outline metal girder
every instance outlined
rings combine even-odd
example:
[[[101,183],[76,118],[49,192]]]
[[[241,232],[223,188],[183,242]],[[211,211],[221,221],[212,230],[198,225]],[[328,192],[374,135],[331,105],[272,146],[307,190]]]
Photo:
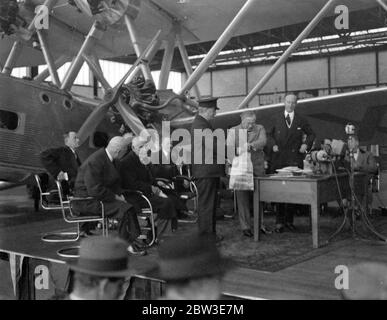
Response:
[[[173,31],[169,36],[166,41],[166,46],[164,52],[160,74],[158,87],[161,91],[167,89],[170,71],[171,71],[172,62],[174,54],[176,35],[175,31]]]
[[[138,41],[138,36],[136,28],[133,19],[127,15],[125,15],[125,21],[133,46],[135,53],[138,58],[141,54],[143,50],[140,45]],[[153,80],[152,74],[148,64],[146,63],[142,63],[141,65],[141,69],[144,76],[145,80]]]
[[[203,74],[211,64],[216,58],[219,53],[224,47],[231,38],[236,29],[240,26],[244,19],[246,14],[250,12],[251,8],[260,0],[247,0],[243,6],[225,30],[199,65],[188,79],[178,94],[185,94],[185,92],[190,90],[196,82],[200,79]]]
[[[104,75],[98,59],[93,55],[88,55],[84,54],[83,57],[86,62],[88,65],[94,76],[101,84],[105,91],[109,90],[112,88],[111,86],[106,79]]]
[[[84,62],[83,55],[88,53],[88,52],[92,47],[95,43],[95,40],[100,39],[104,31],[101,28],[98,22],[96,21],[91,28],[88,35],[85,40],[77,55],[73,61],[71,65],[64,78],[61,88],[63,90],[69,90],[72,86]]]
[[[310,33],[317,25],[329,10],[336,4],[338,0],[329,0],[325,5],[297,38],[289,47],[284,53],[269,70],[256,85],[238,107],[238,109],[242,109],[248,107],[248,105],[254,98],[258,93],[267,83],[272,77],[275,73],[287,60],[291,55],[299,46],[302,42]]]
[[[35,81],[39,83],[43,81],[48,77],[50,76],[50,73],[48,68],[47,68],[44,70],[35,77],[34,80]],[[68,59],[66,55],[61,55],[54,63],[55,69],[57,70],[61,67],[66,63]]]
[[[41,30],[36,30],[37,33],[41,47],[49,72],[52,81],[55,86],[60,87],[60,81],[57,72],[55,64],[49,49],[48,42],[47,40],[46,42],[46,36],[45,31]]]

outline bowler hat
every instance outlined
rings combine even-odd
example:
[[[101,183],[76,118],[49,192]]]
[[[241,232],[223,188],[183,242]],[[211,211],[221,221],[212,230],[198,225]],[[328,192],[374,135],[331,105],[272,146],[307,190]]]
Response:
[[[208,277],[217,275],[221,276],[233,266],[231,260],[221,257],[216,245],[214,236],[194,235],[176,237],[169,239],[160,247],[159,252],[158,266],[153,268],[145,274],[149,277],[167,281],[181,281]]]
[[[80,246],[80,255],[77,260],[68,263],[70,269],[83,273],[103,277],[125,277],[130,275],[128,264],[127,244],[121,240],[112,238],[102,237],[93,237],[82,239]]]
[[[198,101],[199,107],[206,108],[215,108],[216,110],[220,110],[219,109],[217,106],[217,102],[218,98],[210,97],[205,97],[207,98],[203,98],[199,100]]]

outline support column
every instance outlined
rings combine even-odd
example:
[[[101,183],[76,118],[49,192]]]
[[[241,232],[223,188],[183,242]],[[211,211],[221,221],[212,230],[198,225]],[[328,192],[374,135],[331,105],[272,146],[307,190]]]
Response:
[[[167,43],[165,49],[161,68],[159,80],[158,89],[163,90],[167,89],[170,71],[171,69],[174,52],[175,42],[175,32],[171,32],[173,33],[170,35],[166,41]]]
[[[243,7],[241,9],[211,49],[206,56],[188,79],[178,94],[183,94],[191,89],[194,84],[200,79],[203,74],[208,68],[216,58],[220,51],[221,51],[231,38],[236,30],[244,20],[246,14],[249,13],[253,6],[259,2],[259,0],[247,0]]]
[[[49,50],[48,43],[46,39],[45,31],[41,30],[36,30],[43,53],[49,72],[52,81],[55,86],[60,87],[60,82],[55,65],[53,59]]]
[[[103,74],[102,69],[97,58],[94,56],[83,55],[84,60],[85,60],[93,74],[93,75],[101,84],[104,89],[104,90],[108,90],[112,88],[106,79]]]
[[[95,40],[101,38],[104,31],[103,31],[98,22],[94,22],[94,23],[90,30],[88,35],[76,57],[73,61],[69,69],[66,74],[61,87],[62,90],[70,90],[84,62],[83,55],[87,53],[95,43]]]
[[[242,109],[247,107],[248,105],[257,94],[267,83],[281,66],[285,63],[292,53],[296,51],[299,46],[302,42],[311,32],[317,25],[330,9],[336,4],[338,0],[329,0],[326,4],[309,24],[304,30],[270,69],[262,78],[247,96],[241,103],[237,109]]]
[[[191,76],[193,72],[192,66],[189,59],[187,51],[184,44],[183,38],[181,33],[181,29],[177,32],[176,37],[177,43],[180,53],[184,66],[187,76],[187,78]],[[193,87],[194,89],[195,95],[197,99],[200,99],[200,92],[197,83],[195,83]]]
[[[126,24],[133,46],[133,47],[138,58],[140,56],[143,50],[140,45],[138,41],[138,36],[133,19],[127,15],[125,15],[125,20]],[[142,63],[141,66],[141,70],[144,76],[145,80],[153,80],[152,74],[148,64]]]
[[[34,81],[39,82],[37,83],[43,82],[46,78],[50,76],[50,73],[48,68],[47,68],[44,70],[39,74],[35,77],[34,76]],[[67,61],[68,58],[64,55],[62,56],[60,56],[54,63],[55,69],[57,70],[63,66]]]

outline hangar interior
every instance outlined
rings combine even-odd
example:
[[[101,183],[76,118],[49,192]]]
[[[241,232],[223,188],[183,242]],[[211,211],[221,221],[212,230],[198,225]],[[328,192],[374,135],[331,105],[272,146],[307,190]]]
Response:
[[[302,224],[301,232],[295,234],[265,234],[259,243],[235,233],[235,228],[239,228],[234,194],[226,189],[222,202],[218,207],[221,230],[227,236],[220,249],[225,255],[236,259],[240,267],[225,278],[222,298],[253,299],[342,299],[342,294],[334,286],[336,265],[371,261],[377,255],[379,262],[386,263],[385,242],[370,240],[366,228],[359,227],[361,235],[355,238],[350,229],[338,235],[338,240],[313,249],[310,242],[312,220],[309,213],[301,210],[297,214]],[[293,92],[302,100],[387,87],[387,11],[379,6],[360,11],[351,11],[349,17],[349,29],[339,30],[335,28],[335,16],[323,19],[298,49],[280,68],[248,105],[256,111],[261,107],[282,104],[288,92]],[[64,290],[67,285],[67,268],[55,254],[57,247],[51,249],[46,243],[38,249],[40,255],[46,249],[55,257],[29,256],[16,240],[18,233],[23,234],[25,225],[29,220],[25,213],[34,218],[31,229],[41,233],[40,228],[59,228],[53,218],[45,220],[42,212],[34,213],[32,201],[25,193],[25,186],[0,192],[0,231],[4,231],[0,243],[0,271],[7,279],[0,282],[0,299],[37,299],[45,299]],[[306,22],[233,37],[199,79],[197,84],[201,97],[218,97],[219,115],[233,113],[254,87],[306,26]],[[364,147],[374,152],[379,164],[380,177],[371,208],[376,213],[372,217],[381,233],[386,232],[387,178],[387,142],[375,146],[371,142]],[[72,92],[91,98],[102,98],[106,91],[85,62],[72,87]],[[165,289],[165,283],[139,274],[126,298],[137,299],[158,299]],[[118,81],[136,60],[138,56],[132,54],[101,61],[102,68],[112,82]],[[33,268],[43,264],[51,269],[50,290],[19,289],[12,280],[19,279],[24,285],[34,280]],[[179,51],[175,48],[167,89],[178,92],[188,79]],[[320,221],[325,239],[340,226],[343,217],[336,202],[329,204],[332,210],[324,212]],[[194,71],[209,52],[215,41],[192,44],[185,46]],[[31,79],[38,75],[47,65],[15,68],[12,74],[14,78]],[[157,248],[152,247],[147,258],[133,257],[132,261],[136,269],[141,270],[157,260]],[[162,66],[165,50],[159,50],[149,65],[156,83]],[[380,115],[375,127],[385,135],[381,123],[387,120],[386,112],[377,106],[376,118]],[[343,133],[337,137],[330,134],[330,124],[325,124],[328,138],[346,138],[345,125],[340,119],[336,124]],[[24,265],[20,257],[26,258],[27,272],[23,278],[15,270],[15,264]],[[269,227],[275,225],[273,212],[266,210],[264,221]],[[58,72],[61,82],[70,67],[69,63]],[[192,229],[191,225],[183,225],[180,234]],[[353,119],[362,123],[363,115],[354,114]],[[4,244],[17,249],[9,250],[2,250]],[[44,84],[50,87],[52,80],[49,76]],[[26,243],[34,240],[24,233]],[[36,127],[29,127],[25,132],[32,132]],[[341,105],[332,103],[340,111]],[[346,109],[343,113],[351,114],[351,110]],[[196,97],[193,89],[190,96]],[[17,250],[24,251],[19,256]],[[175,236],[171,232],[167,237]],[[38,122],[43,119],[33,119]],[[224,218],[231,215],[231,219]]]

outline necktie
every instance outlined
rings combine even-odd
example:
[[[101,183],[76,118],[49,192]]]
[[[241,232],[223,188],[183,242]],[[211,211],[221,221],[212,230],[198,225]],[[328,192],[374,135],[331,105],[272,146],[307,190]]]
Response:
[[[291,125],[291,119],[289,115],[289,113],[286,118],[287,125],[290,127]]]
[[[79,158],[76,152],[74,152],[74,155],[78,166],[81,166],[81,163]]]

